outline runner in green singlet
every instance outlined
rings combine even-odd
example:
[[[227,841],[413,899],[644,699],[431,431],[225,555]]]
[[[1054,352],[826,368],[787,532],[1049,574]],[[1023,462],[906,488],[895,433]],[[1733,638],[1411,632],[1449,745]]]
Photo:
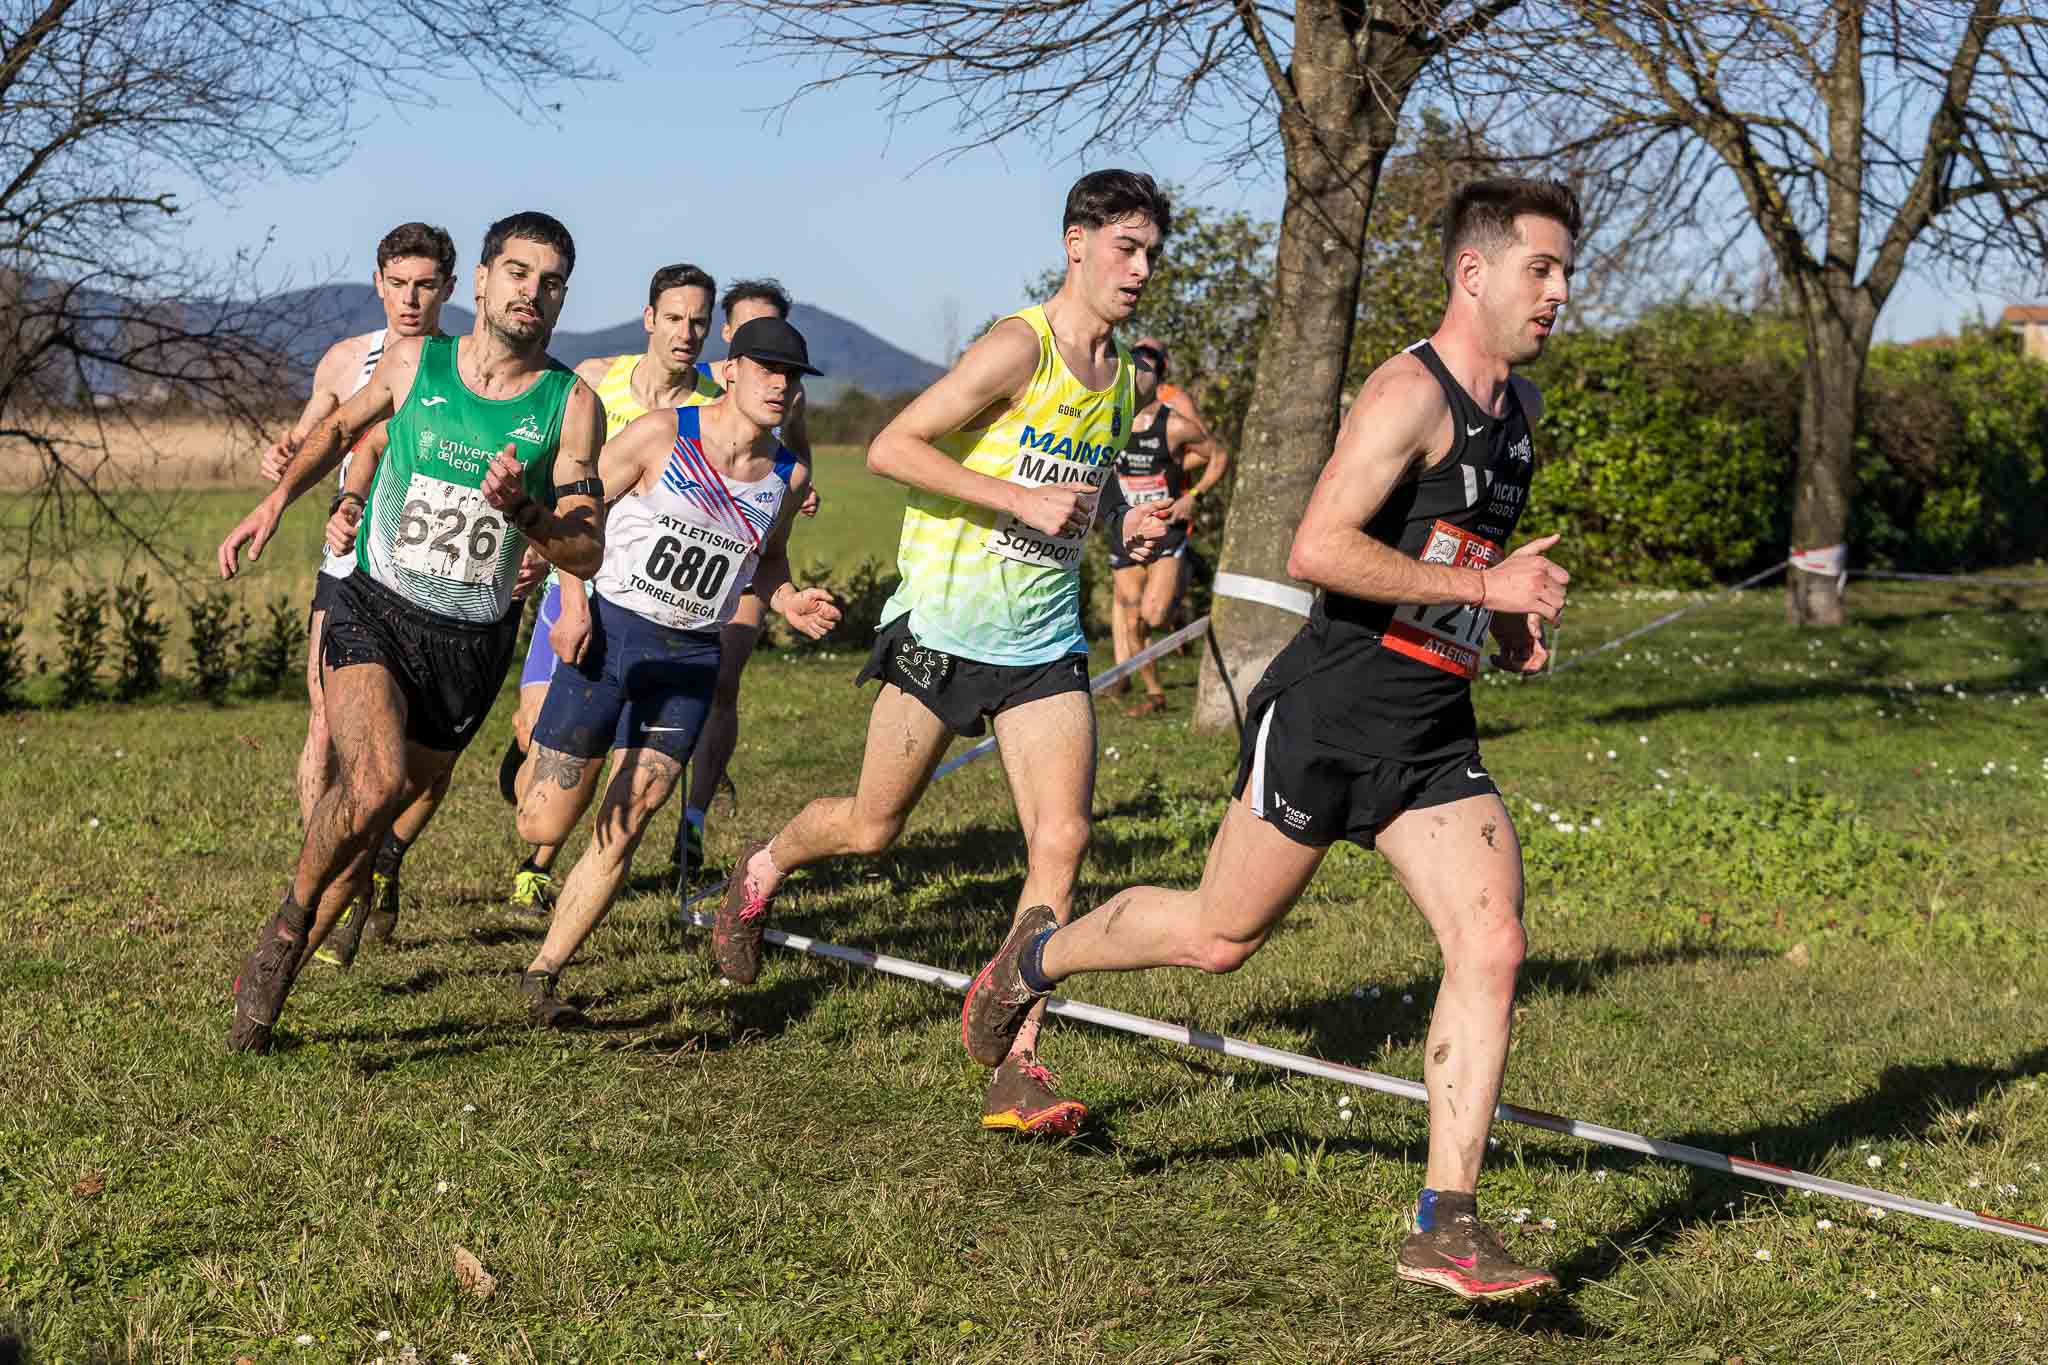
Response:
[[[218,556],[222,577],[233,577],[243,546],[257,559],[292,501],[323,478],[365,429],[388,417],[388,445],[380,461],[357,461],[330,512],[355,510],[357,565],[329,610],[322,660],[329,728],[344,779],[315,806],[290,885],[236,978],[229,1050],[265,1052],[299,966],[367,881],[371,851],[401,809],[445,772],[474,734],[503,682],[518,631],[512,592],[527,546],[566,573],[590,575],[602,559],[602,530],[595,470],[605,417],[591,389],[545,353],[574,262],[574,241],[558,220],[530,211],[499,220],[488,230],[473,281],[479,309],[474,331],[465,338],[408,338],[388,348],[364,387],[315,428],[276,487],[223,541]]]

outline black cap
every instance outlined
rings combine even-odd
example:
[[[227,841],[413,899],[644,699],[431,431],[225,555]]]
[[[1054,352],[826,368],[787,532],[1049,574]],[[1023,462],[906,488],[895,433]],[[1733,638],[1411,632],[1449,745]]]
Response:
[[[806,341],[791,324],[781,318],[767,316],[752,319],[736,329],[729,346],[728,359],[747,357],[761,362],[791,366],[808,375],[821,375],[822,371],[810,366]]]

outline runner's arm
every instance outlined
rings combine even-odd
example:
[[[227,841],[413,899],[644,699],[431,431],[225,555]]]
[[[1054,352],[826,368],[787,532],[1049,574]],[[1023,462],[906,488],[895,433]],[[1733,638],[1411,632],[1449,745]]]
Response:
[[[1364,528],[1402,481],[1418,471],[1438,440],[1450,410],[1439,385],[1420,365],[1401,357],[1375,372],[1346,417],[1333,453],[1322,470],[1290,550],[1287,571],[1295,579],[1364,600],[1406,604],[1481,604],[1485,596],[1481,570],[1422,563],[1366,535]]]
[[[558,499],[552,508],[528,496],[522,484],[523,471],[510,444],[493,461],[483,484],[484,497],[522,531],[533,548],[564,574],[587,578],[597,572],[603,553],[602,510],[599,499],[585,492]],[[586,382],[576,380],[567,395],[552,476],[557,488],[597,477],[605,423],[602,405]]]
[[[866,464],[871,472],[918,489],[1000,512],[1019,514],[1020,495],[1032,491],[1008,481],[969,470],[933,443],[944,434],[985,424],[1006,410],[1018,392],[1028,384],[1037,361],[1038,343],[1028,324],[1008,318],[972,345],[951,370],[905,407],[878,435],[868,449]]]
[[[1192,522],[1194,514],[1194,499],[1220,482],[1229,469],[1229,456],[1220,442],[1198,422],[1170,408],[1167,434],[1169,449],[1182,450],[1183,470],[1198,468],[1203,472],[1194,486],[1185,490],[1173,504],[1173,517],[1175,521]]]
[[[811,471],[809,461],[800,459],[793,471],[789,490],[779,509],[777,519],[763,543],[754,576],[746,590],[753,593],[786,618],[794,629],[814,640],[827,634],[841,619],[841,610],[827,590],[819,587],[799,588],[792,581],[788,555],[788,542],[796,513],[809,489]]]
[[[668,448],[666,443],[674,428],[674,412],[662,409],[643,414],[604,442],[598,453],[598,476],[605,486],[599,520],[607,518],[611,504],[640,487],[651,467],[657,469]],[[589,613],[588,585],[578,575],[564,571],[558,575],[562,612],[573,615]]]
[[[217,550],[217,567],[225,580],[237,574],[240,551],[246,545],[251,562],[256,561],[273,536],[285,510],[302,493],[324,480],[364,431],[377,421],[390,417],[405,401],[417,370],[422,339],[410,337],[388,347],[363,388],[315,425],[314,431],[292,458],[279,483],[229,533]]]
[[[377,466],[388,446],[388,420],[377,423],[356,444],[344,487],[334,498],[325,539],[328,552],[337,555],[346,554],[353,549]]]
[[[274,482],[281,477],[304,442],[321,420],[333,413],[341,401],[341,387],[349,370],[360,363],[361,358],[356,352],[356,338],[350,338],[330,346],[316,366],[310,392],[298,418],[285,435],[265,448],[261,460],[261,471],[267,480]]]

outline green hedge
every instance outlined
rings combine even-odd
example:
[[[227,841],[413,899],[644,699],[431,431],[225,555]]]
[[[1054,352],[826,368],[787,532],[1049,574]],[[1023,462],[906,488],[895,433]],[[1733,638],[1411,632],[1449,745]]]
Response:
[[[1712,308],[1673,306],[1657,309],[1624,329],[1564,336],[1532,373],[1546,395],[1537,444],[1543,455],[1523,529],[1532,534],[1563,532],[1560,554],[1581,582],[1693,586],[1735,578],[1778,561],[1787,547],[1803,347],[1795,326],[1781,319]],[[1851,528],[1852,564],[1938,572],[2006,564],[2048,554],[2048,519],[2038,511],[2048,494],[2048,366],[2026,359],[2008,334],[1976,328],[1944,345],[1873,348],[1859,423],[1858,488]]]

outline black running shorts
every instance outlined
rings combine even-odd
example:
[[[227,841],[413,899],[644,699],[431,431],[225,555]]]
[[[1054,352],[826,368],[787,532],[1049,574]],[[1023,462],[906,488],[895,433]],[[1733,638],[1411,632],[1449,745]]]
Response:
[[[309,609],[308,630],[312,631],[312,617],[330,609],[340,585],[347,579],[320,572],[316,574],[316,585]]]
[[[1070,692],[1088,693],[1087,655],[1074,653],[1044,664],[1013,666],[995,665],[961,658],[921,646],[910,632],[910,615],[906,612],[880,629],[869,660],[855,681],[857,685],[876,679],[893,685],[918,699],[956,735],[976,738],[986,733],[986,719],[1026,703]]]
[[[406,703],[406,739],[431,750],[459,753],[473,737],[501,689],[515,650],[519,624],[517,605],[502,621],[489,624],[468,623],[424,610],[358,571],[338,583],[330,603],[322,646],[322,665],[330,672],[358,665],[379,665],[391,675]]]
[[[1247,720],[1233,795],[1243,795],[1255,815],[1298,844],[1322,849],[1343,838],[1370,849],[1378,832],[1404,812],[1499,792],[1483,765],[1476,744],[1458,755],[1415,762],[1370,756],[1319,742],[1310,712],[1296,693],[1285,689],[1269,699]]]

